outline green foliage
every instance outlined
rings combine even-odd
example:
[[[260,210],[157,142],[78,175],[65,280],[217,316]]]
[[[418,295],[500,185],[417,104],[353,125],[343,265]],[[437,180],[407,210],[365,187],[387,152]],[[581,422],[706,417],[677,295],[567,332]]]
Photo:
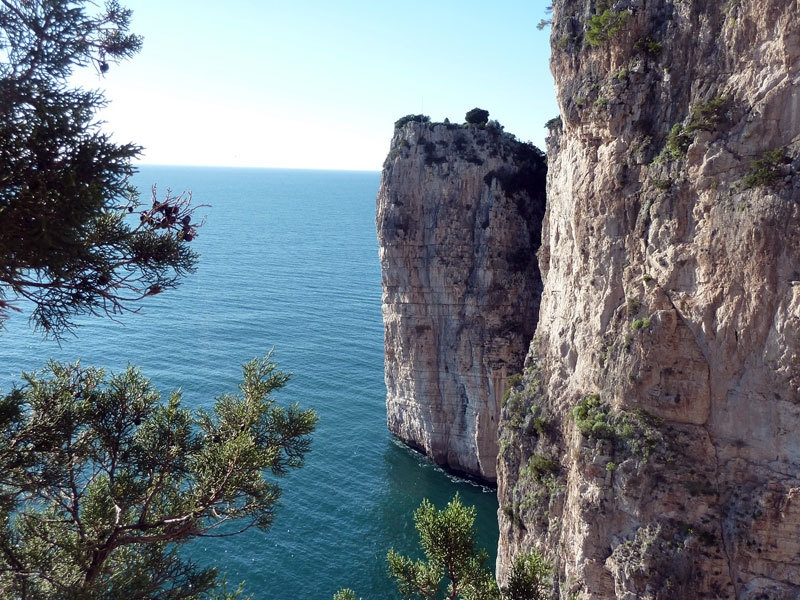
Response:
[[[502,590],[502,600],[546,600],[551,598],[552,582],[552,569],[550,563],[538,552],[532,550],[519,554],[515,559],[509,572],[508,583]]]
[[[409,114],[399,119],[395,122],[394,127],[396,129],[402,128],[406,124],[410,122],[421,123],[428,123],[431,121],[430,117],[425,115],[419,114],[415,115],[413,114]]]
[[[560,115],[555,117],[548,120],[545,124],[545,128],[550,130],[561,131],[563,128],[563,124],[562,119]]]
[[[556,460],[541,454],[535,452],[528,460],[528,464],[520,473],[520,478],[531,478],[537,481],[541,481],[548,475],[556,474],[560,469],[560,463]]]
[[[499,121],[495,120],[489,120],[486,124],[486,128],[489,133],[497,136],[504,132],[504,127]]]
[[[545,19],[541,19],[537,25],[537,29],[541,31],[548,26],[552,25],[552,18]],[[552,4],[545,8],[547,13],[552,13]]]
[[[600,109],[606,109],[608,106],[609,100],[607,97],[603,96],[598,96],[595,101],[594,104],[595,108]]]
[[[662,47],[662,42],[656,40],[649,36],[645,36],[637,40],[633,48],[638,51],[652,56],[656,56],[661,53]]]
[[[713,131],[726,119],[730,106],[730,99],[726,96],[719,96],[707,102],[694,105],[690,113],[689,120],[686,126],[680,123],[674,124],[668,133],[665,146],[662,152],[656,160],[657,161],[663,158],[680,159],[684,157],[688,149],[699,131]]]
[[[523,377],[522,373],[515,373],[507,378],[507,384],[509,388],[513,388],[518,386],[523,383]]]
[[[465,121],[467,124],[474,125],[484,126],[487,124],[489,117],[489,111],[479,108],[474,108],[467,112],[465,116]]]
[[[694,105],[691,111],[689,123],[685,129],[685,133],[690,135],[700,130],[712,131],[718,127],[725,119],[731,103],[729,96],[720,96],[712,99],[707,102]]]
[[[753,161],[742,181],[745,188],[751,188],[759,186],[765,186],[773,184],[780,178],[782,165],[790,163],[785,147],[781,147],[768,152],[761,158]]]
[[[526,433],[531,433],[535,430],[540,435],[546,431],[549,425],[545,419],[537,416],[538,407],[532,405],[532,399],[537,393],[541,386],[541,376],[538,367],[530,367],[523,376],[513,376],[508,380],[516,382],[515,386],[509,388],[501,401],[507,423],[506,427],[510,430],[520,429],[527,421]]]
[[[392,548],[387,555],[390,576],[396,581],[401,597],[405,600],[421,598],[425,600],[437,600],[441,598],[471,600],[545,600],[551,597],[552,583],[552,570],[548,561],[535,550],[519,554],[511,567],[507,586],[500,591],[487,564],[487,554],[476,547],[474,523],[476,514],[475,507],[464,507],[457,493],[444,510],[437,510],[426,498],[413,515],[425,559],[416,560],[402,556]],[[355,592],[350,589],[341,589],[334,595],[333,600],[356,600]],[[503,510],[513,516],[513,509],[504,505]]]
[[[387,555],[390,576],[396,581],[400,595],[405,599],[423,598],[429,600],[441,598],[480,600],[500,599],[499,592],[491,572],[486,564],[488,558],[486,552],[476,548],[474,523],[476,512],[474,507],[464,507],[458,495],[440,512],[428,500],[424,500],[414,514],[415,525],[420,537],[420,543],[426,559],[415,560],[402,556],[393,549]]]
[[[501,408],[506,406],[509,398],[513,392],[515,388],[521,386],[523,382],[523,376],[520,372],[512,375],[507,378],[507,388],[501,400]]]
[[[593,394],[583,398],[579,404],[573,408],[573,415],[576,424],[581,434],[588,438],[601,439],[613,439],[615,436],[615,430],[610,420],[609,407],[601,401],[599,395]]]
[[[694,137],[688,133],[680,123],[676,123],[670,130],[667,137],[665,151],[672,159],[679,159],[683,157],[691,144]]]
[[[603,402],[598,394],[592,394],[584,397],[573,409],[573,417],[577,428],[585,438],[599,440],[610,440],[614,442],[615,446],[639,457],[646,461],[655,450],[659,442],[660,436],[657,429],[662,423],[661,419],[653,416],[641,409],[632,412],[624,411],[612,411],[609,405]]]
[[[591,16],[587,24],[586,37],[591,47],[598,47],[616,35],[625,25],[630,15],[628,10],[619,11],[608,8],[601,8],[599,4],[598,12]]]
[[[624,79],[628,77],[629,73],[629,69],[626,67],[622,67],[615,73],[611,76],[615,79]]]
[[[535,432],[539,437],[546,435],[550,430],[550,424],[548,420],[544,418],[540,417],[532,417],[529,422],[529,426],[526,433]]]
[[[141,207],[129,179],[134,170],[131,163],[140,153],[138,145],[113,143],[101,130],[94,113],[106,103],[101,93],[70,86],[70,77],[75,69],[92,65],[102,74],[109,70],[109,64],[130,57],[139,51],[142,39],[128,32],[131,13],[112,0],[102,10],[86,0],[4,0],[0,5],[0,138],[2,142],[0,167],[0,320],[23,298],[33,303],[31,319],[43,333],[58,337],[73,327],[76,314],[116,314],[133,309],[141,299],[175,286],[182,277],[195,269],[196,254],[186,246],[197,234],[190,197],[167,194],[161,201],[153,195],[152,205]]]
[[[254,527],[265,530],[272,524],[281,489],[265,472],[277,477],[303,465],[317,418],[313,411],[278,406],[270,396],[290,379],[267,358],[246,363],[240,393],[220,396],[211,411],[190,411],[182,406],[180,392],[173,392],[165,403],[139,371],[131,368],[121,374],[108,376],[100,369],[51,362],[43,372],[23,375],[24,385],[0,399],[0,524],[0,588],[11,598],[61,599],[200,598],[220,589],[215,569],[199,568],[178,553],[178,544],[199,536],[227,535]]]
[[[653,186],[660,190],[664,191],[669,189],[672,185],[672,181],[669,179],[653,179]]]
[[[648,328],[652,325],[650,317],[641,318],[634,320],[631,324],[631,329],[638,330]]]

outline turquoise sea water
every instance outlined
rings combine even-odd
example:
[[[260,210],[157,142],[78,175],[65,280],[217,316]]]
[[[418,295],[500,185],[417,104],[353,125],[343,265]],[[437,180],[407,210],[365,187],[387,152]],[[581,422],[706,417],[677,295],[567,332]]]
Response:
[[[246,591],[259,600],[330,599],[338,587],[351,587],[366,600],[397,597],[385,573],[385,555],[390,546],[409,553],[417,546],[412,513],[425,496],[441,507],[458,491],[466,503],[477,505],[481,545],[494,557],[497,536],[495,492],[451,477],[417,454],[394,442],[385,427],[380,274],[374,219],[379,173],[158,167],[143,167],[135,179],[146,201],[153,182],[162,190],[192,189],[195,202],[212,205],[200,211],[209,218],[194,243],[202,256],[199,268],[179,289],[149,299],[139,314],[123,317],[124,326],[105,319],[90,319],[60,346],[44,341],[28,327],[27,318],[13,313],[0,338],[0,386],[7,391],[23,370],[39,369],[50,356],[118,370],[135,363],[164,394],[179,387],[188,406],[208,406],[217,394],[236,391],[243,363],[274,348],[279,367],[295,374],[287,387],[276,394],[277,401],[316,408],[320,421],[306,467],[281,480],[285,492],[275,525],[266,534],[252,530],[238,537],[200,540],[186,546],[186,552],[203,564],[217,564],[233,585],[246,580]]]

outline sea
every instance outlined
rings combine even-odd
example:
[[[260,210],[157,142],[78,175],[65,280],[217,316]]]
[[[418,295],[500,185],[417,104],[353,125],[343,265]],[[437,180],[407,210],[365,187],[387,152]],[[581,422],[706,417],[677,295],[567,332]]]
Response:
[[[158,196],[190,190],[205,224],[192,244],[201,256],[197,271],[178,288],[147,299],[138,312],[118,318],[81,317],[76,333],[58,342],[42,339],[23,314],[12,313],[0,335],[0,387],[4,392],[20,381],[20,373],[40,369],[50,358],[102,367],[114,373],[136,364],[164,395],[179,389],[187,407],[210,407],[217,395],[236,392],[243,363],[271,352],[279,368],[293,375],[288,385],[274,394],[277,402],[316,409],[320,419],[305,466],[278,481],[284,491],[275,523],[267,533],[252,529],[235,537],[198,539],[180,549],[202,566],[213,565],[226,575],[229,590],[244,582],[244,591],[257,600],[330,599],[339,588],[351,588],[364,600],[399,598],[386,570],[386,552],[391,548],[410,555],[420,555],[412,514],[425,497],[442,509],[455,494],[477,510],[478,545],[488,552],[493,569],[498,536],[496,491],[449,474],[395,440],[386,428],[380,269],[375,224],[375,203],[380,174],[372,172],[141,166],[134,180],[146,203],[155,184]]]

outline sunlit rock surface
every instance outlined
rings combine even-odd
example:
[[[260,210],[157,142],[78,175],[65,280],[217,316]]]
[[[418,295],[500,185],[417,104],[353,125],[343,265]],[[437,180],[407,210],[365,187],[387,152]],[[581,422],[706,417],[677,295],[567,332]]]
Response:
[[[495,481],[499,411],[508,376],[521,371],[537,319],[541,285],[535,253],[539,245],[544,205],[545,165],[541,151],[522,143],[491,124],[484,127],[410,121],[396,128],[383,173],[377,201],[377,224],[382,272],[388,427],[395,436],[445,467],[491,482]]]
[[[558,598],[690,599],[721,598],[786,600],[800,598],[800,185],[800,14],[797,3],[777,0],[715,2],[650,0],[607,2],[555,0],[552,15],[553,69],[562,119],[552,125],[548,148],[548,204],[538,258],[544,282],[539,319],[523,382],[512,390],[502,414],[498,484],[501,535],[498,574],[503,581],[516,554],[535,547],[553,559]]]

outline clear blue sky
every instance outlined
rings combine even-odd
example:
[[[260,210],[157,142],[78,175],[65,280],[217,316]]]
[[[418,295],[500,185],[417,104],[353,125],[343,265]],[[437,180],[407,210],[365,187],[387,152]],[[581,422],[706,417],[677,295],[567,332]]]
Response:
[[[111,105],[100,115],[117,142],[132,141],[146,147],[143,163],[193,165],[379,170],[388,150],[395,120],[407,114],[425,113],[435,120],[463,121],[464,114],[473,107],[486,108],[510,132],[543,148],[546,120],[558,114],[549,67],[549,31],[535,29],[549,3],[527,0],[467,1],[436,0],[399,2],[350,0],[123,0],[122,4],[134,10],[132,29],[144,37],[144,50],[133,59],[114,67],[101,81],[93,71],[83,75],[82,82],[104,89]]]

